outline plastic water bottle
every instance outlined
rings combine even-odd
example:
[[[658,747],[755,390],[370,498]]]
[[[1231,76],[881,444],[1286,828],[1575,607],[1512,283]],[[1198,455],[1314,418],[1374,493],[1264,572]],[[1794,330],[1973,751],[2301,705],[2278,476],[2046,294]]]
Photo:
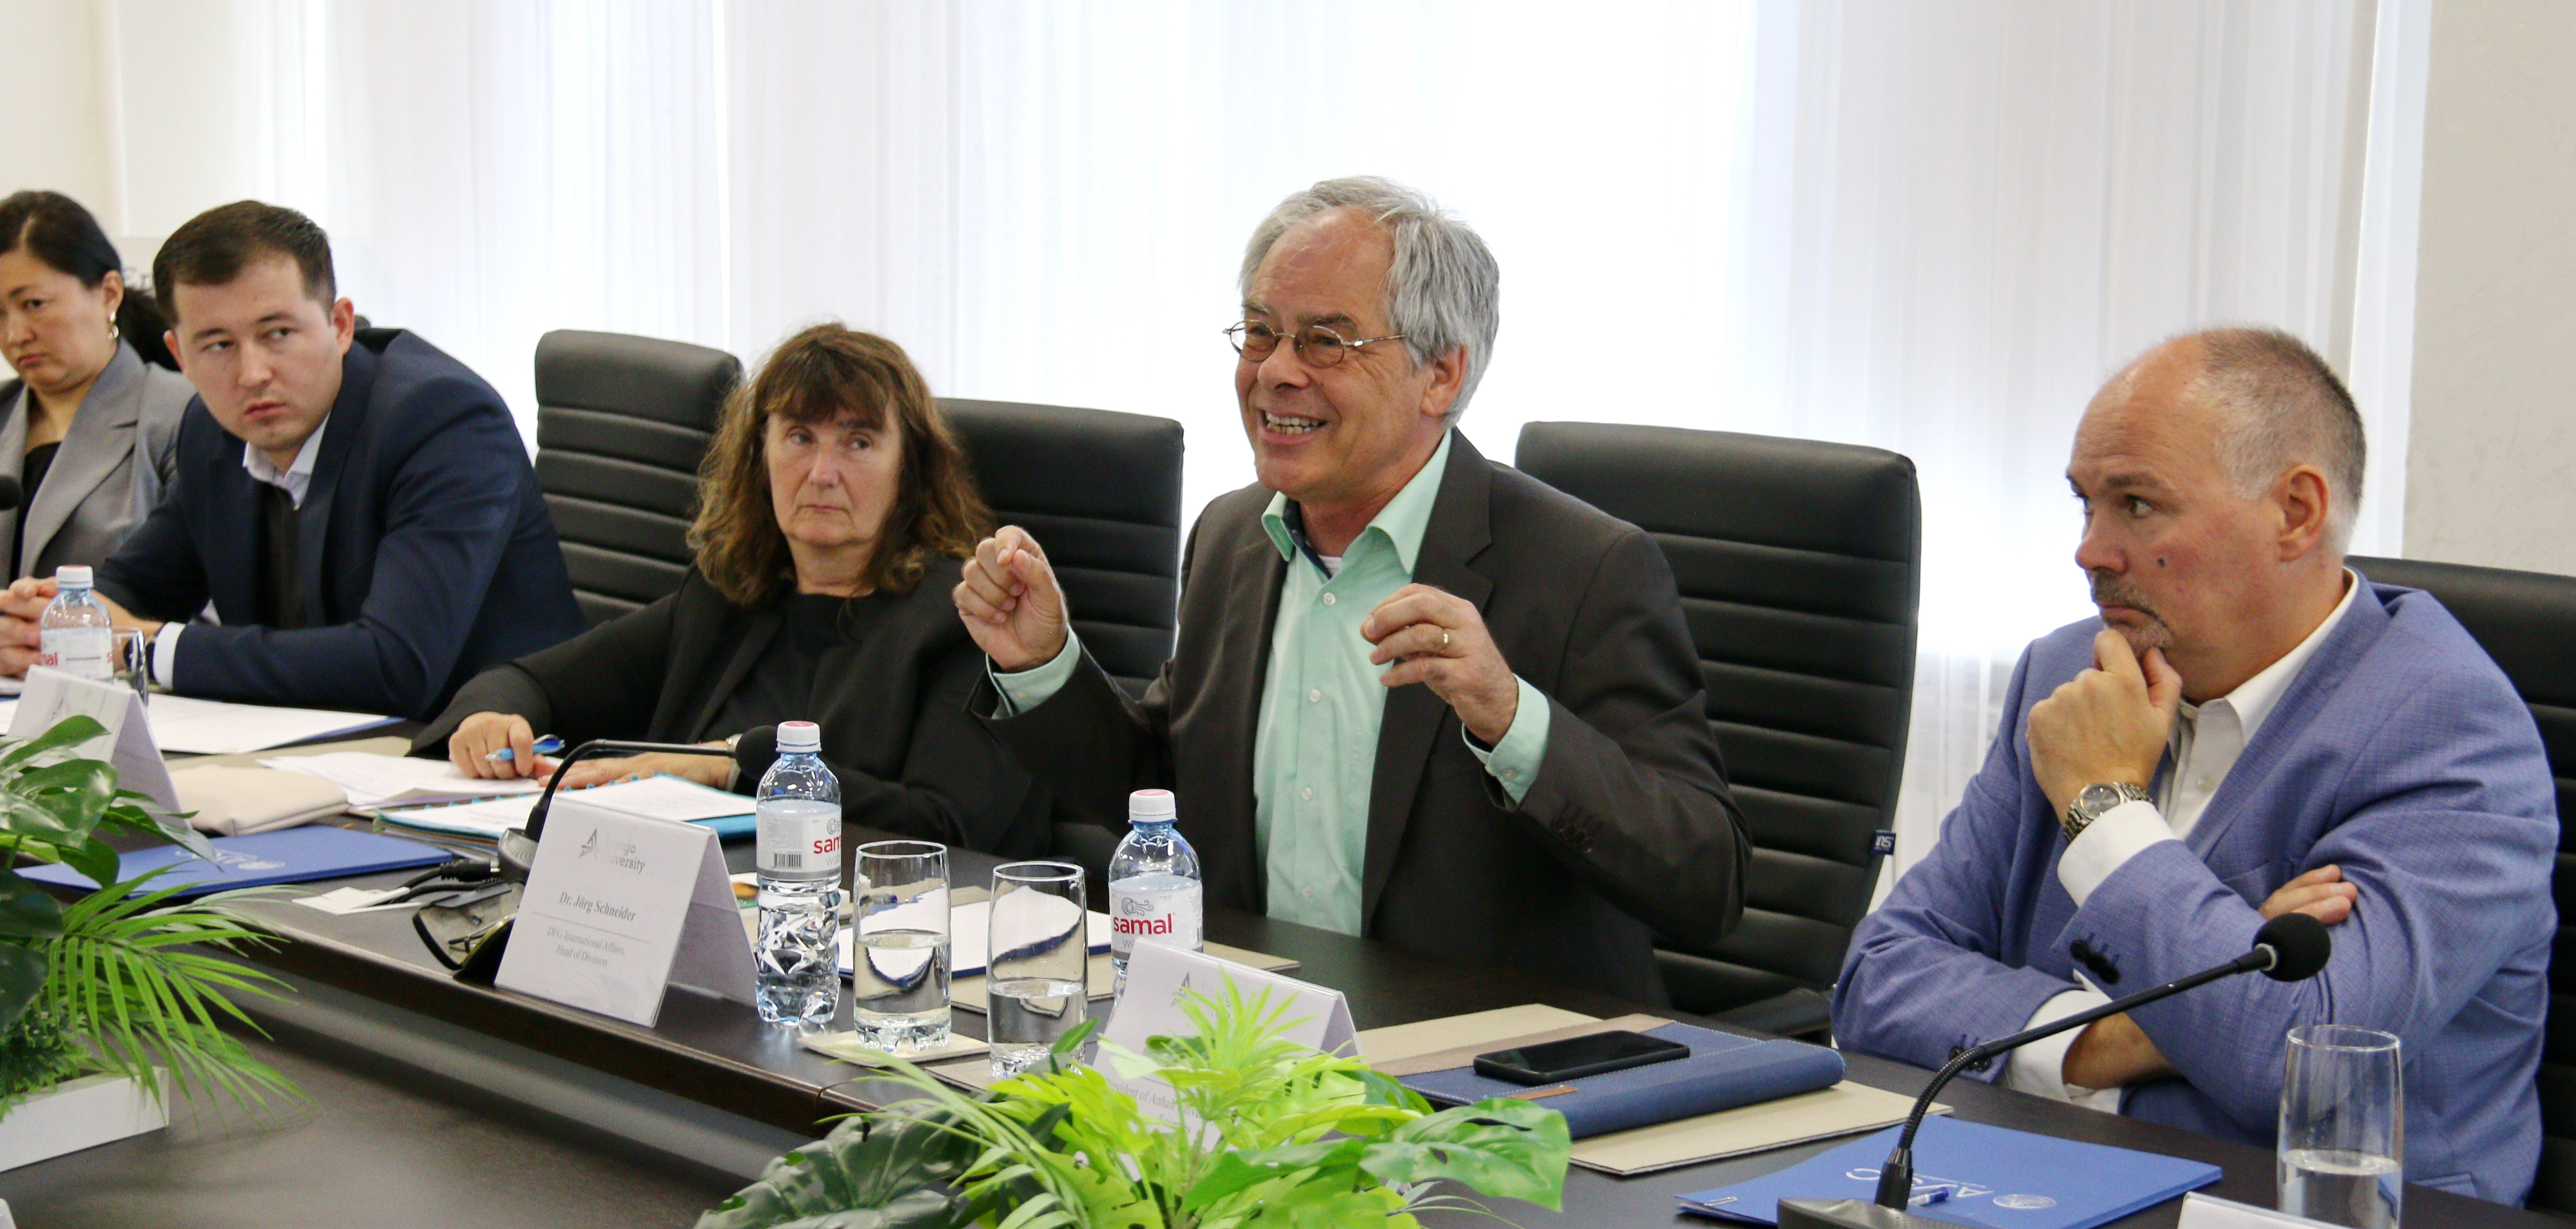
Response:
[[[756,789],[756,870],[758,894],[757,1009],[765,1023],[827,1027],[837,1006],[839,987],[835,941],[845,886],[842,872],[840,791],[837,780],[819,756],[819,727],[812,722],[792,721],[777,725],[777,756]]]
[[[86,679],[113,682],[115,677],[113,657],[114,631],[108,609],[93,596],[91,567],[65,564],[57,570],[58,595],[40,615],[40,653],[37,663]]]
[[[1113,922],[1112,959],[1116,974],[1116,991],[1123,992],[1131,953],[1138,942],[1158,944],[1195,952],[1202,949],[1203,888],[1199,864],[1193,849],[1176,831],[1176,802],[1169,790],[1151,789],[1133,792],[1130,802],[1131,831],[1114,850],[1108,869],[1110,914]]]

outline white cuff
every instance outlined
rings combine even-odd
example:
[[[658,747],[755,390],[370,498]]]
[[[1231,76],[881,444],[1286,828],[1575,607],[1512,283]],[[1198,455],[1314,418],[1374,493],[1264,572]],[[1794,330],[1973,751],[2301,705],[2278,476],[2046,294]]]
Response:
[[[2117,1112],[2120,1088],[2096,1090],[2065,1084],[2063,1077],[2065,1057],[2082,1029],[2077,1029],[2022,1046],[2013,1052],[2002,1081],[2008,1088],[2105,1112]],[[2089,987],[2059,993],[2046,1001],[2032,1015],[2025,1028],[2035,1028],[2109,1002],[2110,998]]]
[[[152,650],[151,681],[166,689],[174,688],[175,646],[186,625],[181,621],[173,620],[163,624],[155,636]]]
[[[2129,859],[2153,844],[2177,840],[2170,826],[2153,803],[2130,800],[2096,818],[2068,847],[2058,865],[2058,878],[2080,910],[2091,894]]]

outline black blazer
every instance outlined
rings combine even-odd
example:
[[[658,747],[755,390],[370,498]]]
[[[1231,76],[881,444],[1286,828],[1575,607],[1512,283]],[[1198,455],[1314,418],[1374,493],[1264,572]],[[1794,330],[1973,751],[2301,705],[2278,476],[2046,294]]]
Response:
[[[243,445],[193,399],[180,426],[174,483],[142,523],[98,569],[97,588],[132,612],[158,620],[191,620],[211,602],[222,623],[190,625],[178,639],[173,691],[219,699],[426,717],[481,668],[563,640],[583,630],[557,540],[516,425],[496,392],[462,364],[406,331],[368,329],[344,356],[341,390],[328,417],[307,494],[297,514],[303,587],[316,626],[288,631],[256,625],[261,485],[242,467]]]
[[[1705,944],[1724,936],[1740,915],[1746,842],[1705,712],[1704,682],[1663,553],[1645,533],[1509,468],[1486,461],[1462,436],[1456,437],[1413,577],[1475,603],[1513,670],[1551,699],[1550,734],[1537,778],[1516,807],[1465,745],[1455,712],[1420,684],[1388,692],[1371,790],[1363,883],[1363,933],[1421,952],[1492,965],[1652,1003],[1664,1002],[1649,927]],[[1181,830],[1200,852],[1210,903],[1265,913],[1267,877],[1255,830],[1254,744],[1285,563],[1259,523],[1272,492],[1254,485],[1211,502],[1186,547],[1177,649],[1141,702],[1128,701],[1089,660],[1053,698],[1022,715],[986,721],[1071,811],[1099,824],[1124,825],[1126,792],[1160,785],[1177,791]],[[984,681],[974,712],[994,713],[998,698]]]
[[[857,643],[834,646],[822,658],[817,712],[826,760],[841,782],[844,821],[1014,858],[1045,856],[1051,837],[1047,796],[966,710],[967,697],[984,672],[984,659],[964,630],[949,594],[960,578],[960,561],[933,557],[920,581]],[[738,731],[712,728],[716,717],[784,624],[776,606],[750,610],[732,604],[693,568],[678,591],[553,648],[492,668],[468,683],[414,744],[414,753],[445,757],[447,738],[466,716],[483,711],[515,713],[572,744],[597,737],[697,743],[742,732],[736,751],[738,791],[749,793],[774,758],[774,726]]]

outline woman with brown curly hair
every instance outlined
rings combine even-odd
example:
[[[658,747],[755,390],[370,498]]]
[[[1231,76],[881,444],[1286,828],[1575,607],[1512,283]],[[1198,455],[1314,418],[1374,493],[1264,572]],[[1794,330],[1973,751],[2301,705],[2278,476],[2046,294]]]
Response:
[[[1048,803],[1023,770],[969,715],[967,701],[985,660],[957,621],[948,593],[990,519],[957,445],[920,375],[895,343],[830,322],[793,334],[729,401],[701,472],[700,507],[689,537],[697,559],[677,592],[561,645],[485,671],[469,682],[414,746],[417,753],[441,747],[462,771],[484,777],[552,774],[557,766],[532,754],[535,735],[548,731],[571,744],[598,737],[733,745],[733,759],[658,754],[577,763],[565,775],[567,789],[662,772],[748,792],[773,759],[775,723],[801,719],[820,723],[825,756],[841,780],[846,821],[1013,857],[1046,852]]]

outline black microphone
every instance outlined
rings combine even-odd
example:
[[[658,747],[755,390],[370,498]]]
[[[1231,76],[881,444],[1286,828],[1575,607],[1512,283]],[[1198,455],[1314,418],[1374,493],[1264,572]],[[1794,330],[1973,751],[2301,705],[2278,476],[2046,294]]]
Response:
[[[22,496],[22,490],[20,480],[14,476],[0,475],[0,511],[14,510],[19,506]]]
[[[1801,1225],[1836,1226],[1894,1226],[1929,1222],[1905,1215],[1914,1183],[1911,1147],[1917,1131],[1940,1090],[1959,1072],[2019,1047],[2238,974],[2259,971],[2278,981],[2296,982],[2316,975],[2328,962],[2333,947],[2325,925],[2309,915],[2288,912],[2263,924],[2249,953],[2228,962],[1959,1053],[1940,1068],[1917,1099],[1898,1142],[1881,1168],[1875,1206],[1849,1201],[1783,1200],[1780,1229]],[[1897,1216],[1873,1215],[1893,1209]]]

